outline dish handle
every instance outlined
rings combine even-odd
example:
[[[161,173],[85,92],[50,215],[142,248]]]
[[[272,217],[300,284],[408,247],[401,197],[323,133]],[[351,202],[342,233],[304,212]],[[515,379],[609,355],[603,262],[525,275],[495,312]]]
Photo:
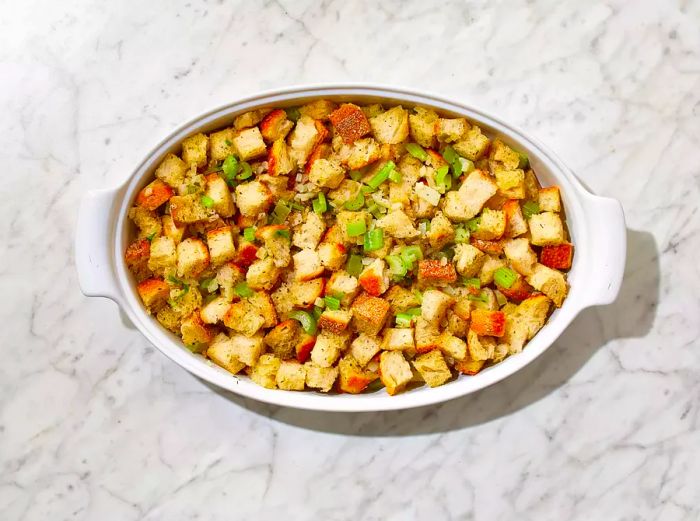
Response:
[[[588,241],[590,245],[590,266],[587,278],[589,300],[586,306],[605,305],[612,303],[618,295],[624,275],[626,258],[626,226],[623,208],[620,202],[612,198],[600,197],[587,193],[584,201],[588,209],[587,213],[593,217],[590,222]]]
[[[89,191],[83,198],[79,208],[75,240],[75,260],[80,288],[84,295],[91,297],[95,296],[109,298],[121,306],[122,302],[121,293],[115,276],[112,262],[113,248],[113,229],[112,225],[115,208],[121,188]]]

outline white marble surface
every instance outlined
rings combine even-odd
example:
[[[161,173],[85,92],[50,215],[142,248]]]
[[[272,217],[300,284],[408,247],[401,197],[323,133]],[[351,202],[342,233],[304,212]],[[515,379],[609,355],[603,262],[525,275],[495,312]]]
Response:
[[[0,187],[0,321],[0,520],[360,519],[683,520],[700,519],[700,212],[700,1],[581,2],[577,1],[447,2],[316,2],[39,1],[4,3],[0,20],[0,162],[3,172]],[[526,370],[491,389],[437,407],[389,414],[334,415],[273,408],[220,394],[166,360],[123,320],[113,303],[80,295],[71,256],[77,202],[86,189],[118,184],[163,135],[197,113],[259,89],[304,82],[371,80],[429,89],[482,106],[534,133],[556,151],[596,192],[621,199],[627,211],[629,248],[627,275],[618,303],[585,312],[548,353]]]

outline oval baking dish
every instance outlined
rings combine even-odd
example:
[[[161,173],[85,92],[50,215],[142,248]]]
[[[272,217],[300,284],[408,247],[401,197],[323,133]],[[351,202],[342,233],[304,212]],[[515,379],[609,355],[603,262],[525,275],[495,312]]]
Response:
[[[274,404],[306,409],[336,411],[373,411],[408,408],[441,402],[476,391],[501,380],[527,365],[551,345],[582,309],[592,306],[607,304],[615,299],[622,281],[626,250],[626,232],[622,206],[615,200],[592,195],[556,156],[522,131],[476,109],[431,95],[391,87],[342,85],[297,87],[265,93],[241,100],[209,112],[180,127],[154,148],[121,187],[87,193],[80,207],[76,232],[75,253],[80,285],[84,295],[110,298],[116,302],[148,340],[173,361],[208,382],[241,395]],[[440,387],[420,387],[392,397],[383,390],[374,393],[357,395],[271,390],[257,385],[244,376],[233,375],[202,357],[189,351],[176,336],[166,330],[147,313],[136,291],[136,283],[125,265],[123,254],[133,233],[127,214],[136,194],[151,180],[153,171],[166,154],[177,151],[183,139],[194,133],[212,131],[230,124],[235,116],[257,108],[296,106],[319,98],[360,103],[382,103],[429,107],[449,117],[464,117],[476,123],[491,137],[496,137],[528,154],[531,164],[543,186],[556,185],[560,187],[571,240],[576,246],[576,254],[568,278],[570,292],[562,307],[554,311],[548,322],[521,352],[472,376],[463,376]]]

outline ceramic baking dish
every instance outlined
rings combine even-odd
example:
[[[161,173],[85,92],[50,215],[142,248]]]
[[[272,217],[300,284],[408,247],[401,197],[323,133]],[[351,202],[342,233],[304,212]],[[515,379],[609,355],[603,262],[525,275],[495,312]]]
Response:
[[[306,409],[333,411],[373,411],[409,408],[437,403],[474,392],[501,380],[526,366],[546,350],[584,308],[611,303],[616,297],[622,280],[626,253],[626,231],[623,211],[619,201],[592,195],[562,162],[541,144],[524,132],[482,111],[456,101],[451,101],[429,94],[398,88],[361,85],[331,85],[288,88],[264,93],[237,101],[202,115],[177,129],[154,148],[136,168],[124,185],[115,188],[88,192],[80,205],[76,234],[75,253],[80,285],[84,295],[104,297],[114,300],[147,339],[171,360],[206,381],[240,395],[274,404]],[[249,381],[247,377],[233,375],[185,348],[178,337],[167,331],[147,313],[136,292],[135,283],[123,260],[123,253],[135,231],[126,216],[136,194],[152,177],[154,169],[168,152],[178,152],[180,142],[187,136],[200,131],[208,132],[230,124],[236,115],[260,107],[285,107],[299,105],[317,98],[364,103],[383,102],[395,104],[428,106],[450,116],[463,116],[477,123],[492,137],[497,136],[527,153],[540,182],[545,186],[556,184],[561,188],[569,231],[575,247],[574,261],[568,277],[571,289],[562,307],[554,312],[548,322],[521,352],[473,376],[462,376],[438,388],[421,387],[392,397],[383,390],[369,394],[354,395],[270,390]]]

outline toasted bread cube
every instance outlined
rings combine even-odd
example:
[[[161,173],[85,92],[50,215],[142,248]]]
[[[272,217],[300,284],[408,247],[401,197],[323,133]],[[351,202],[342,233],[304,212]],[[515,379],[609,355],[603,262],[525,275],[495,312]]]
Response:
[[[467,298],[472,293],[469,288],[463,287],[455,291],[455,295],[456,301],[453,307],[454,313],[464,320],[469,321],[471,316],[471,312],[474,308],[474,302],[473,302]]]
[[[249,375],[252,381],[263,387],[270,389],[274,389],[277,387],[276,380],[276,376],[281,364],[281,360],[272,354],[262,354],[255,365],[250,372]]]
[[[328,120],[330,114],[336,110],[338,106],[335,102],[323,99],[318,99],[304,105],[299,108],[299,113],[302,115],[308,116],[316,120]]]
[[[266,154],[267,150],[265,143],[259,129],[256,127],[252,127],[241,131],[233,138],[233,143],[240,159],[245,161],[260,157]]]
[[[374,296],[378,296],[385,292],[390,286],[389,271],[385,263],[382,259],[376,259],[369,265],[364,268],[358,279],[359,283],[367,293]]]
[[[300,339],[295,347],[296,357],[297,361],[301,363],[305,363],[310,357],[311,352],[315,344],[317,336],[313,336],[303,333],[300,338]]]
[[[210,261],[209,250],[202,240],[194,238],[188,238],[177,245],[177,273],[179,277],[190,278],[195,278],[210,265]]]
[[[497,269],[504,267],[506,267],[506,262],[502,259],[486,254],[484,263],[478,273],[478,277],[480,280],[481,286],[486,286],[491,284],[494,279],[494,274]]]
[[[325,283],[324,279],[320,278],[316,278],[308,281],[294,281],[290,287],[290,297],[294,307],[297,307],[307,309],[312,307],[316,299],[320,298],[323,294]]]
[[[208,348],[206,353],[208,358],[218,365],[234,374],[238,373],[246,366],[234,355],[233,340],[223,333],[219,333],[214,339]]]
[[[481,336],[475,329],[470,329],[467,338],[467,342],[469,357],[474,360],[484,361],[492,358],[495,352],[496,343],[494,339],[488,336]]]
[[[205,166],[207,162],[207,156],[209,140],[207,136],[201,133],[197,133],[184,139],[182,142],[182,159],[189,167],[193,165],[200,167]]]
[[[433,285],[442,286],[450,284],[456,281],[457,277],[454,265],[452,263],[442,264],[440,260],[419,260],[418,283],[424,285]]]
[[[417,318],[415,328],[415,345],[417,353],[424,353],[439,347],[439,338],[440,334],[438,329],[430,324],[421,316]]]
[[[173,240],[176,244],[182,241],[186,227],[185,225],[179,225],[175,222],[171,216],[166,214],[162,216],[162,229],[164,234]]]
[[[505,239],[493,240],[486,240],[478,239],[472,236],[470,239],[470,244],[478,249],[484,253],[492,255],[499,255],[503,253],[503,249],[505,244]]]
[[[284,139],[294,126],[294,123],[288,119],[285,111],[281,109],[275,109],[266,115],[259,124],[261,134],[264,140],[270,143],[280,139]]]
[[[476,161],[485,156],[490,144],[490,140],[483,134],[478,126],[474,125],[466,132],[465,138],[453,144],[454,150],[460,155],[472,161]]]
[[[388,351],[395,350],[413,350],[415,347],[413,328],[389,328],[385,330],[381,348]]]
[[[331,155],[333,150],[330,144],[321,142],[316,144],[308,157],[304,166],[304,171],[308,176],[314,163],[319,159],[328,159]]]
[[[310,249],[303,249],[292,256],[294,264],[294,276],[296,281],[307,281],[317,277],[323,273],[324,269],[319,256],[318,252]]]
[[[471,322],[470,329],[481,336],[492,336],[499,337],[503,336],[505,327],[505,314],[501,311],[493,311],[482,309],[474,309],[471,313]]]
[[[247,112],[238,116],[234,120],[234,129],[239,130],[254,126],[261,122],[265,115],[272,111],[266,108],[261,108],[263,109],[258,109]]]
[[[309,173],[309,180],[317,186],[322,187],[337,188],[343,180],[345,176],[345,170],[337,159],[319,159],[314,162]]]
[[[538,191],[538,203],[541,212],[561,212],[561,203],[559,187],[557,186],[552,186],[550,187],[543,188]]]
[[[234,262],[238,265],[243,268],[248,267],[258,259],[258,249],[255,244],[239,239],[239,246],[237,254]]]
[[[327,195],[328,199],[337,207],[342,207],[345,203],[354,199],[357,197],[361,190],[362,184],[354,180],[345,178],[336,189],[329,191]]]
[[[339,334],[346,330],[352,318],[352,314],[350,311],[342,309],[336,310],[325,309],[322,313],[318,320],[318,327],[336,334]]]
[[[306,362],[304,365],[306,373],[306,385],[311,388],[317,389],[323,392],[329,392],[332,388],[338,376],[338,367],[321,367],[312,362]]]
[[[271,348],[274,354],[282,360],[286,360],[294,358],[296,354],[295,349],[299,341],[301,334],[301,328],[297,320],[289,319],[282,322],[269,331],[264,338],[264,343]]]
[[[135,276],[138,282],[142,281],[150,276],[151,272],[148,265],[149,263],[151,243],[148,239],[137,239],[128,246],[125,255],[125,261],[129,269]]]
[[[208,231],[206,237],[210,256],[211,264],[217,266],[235,258],[235,249],[232,232],[230,226],[223,226],[225,227],[216,228]]]
[[[467,345],[465,341],[459,338],[448,331],[443,331],[439,336],[437,340],[438,348],[446,355],[456,360],[463,360],[467,355]]]
[[[531,274],[527,278],[527,282],[535,288],[543,293],[551,299],[557,307],[561,307],[562,303],[568,292],[568,287],[564,275],[560,272],[538,263],[534,267]]]
[[[137,286],[137,291],[145,307],[151,312],[166,302],[170,294],[170,288],[166,282],[158,278],[151,278],[140,282]]]
[[[369,121],[370,126],[374,136],[380,143],[395,144],[401,143],[407,140],[409,132],[408,112],[400,106],[396,106],[386,111],[373,117]]]
[[[223,320],[224,324],[229,328],[247,337],[251,337],[257,333],[265,324],[265,319],[259,309],[247,300],[242,300],[231,305],[224,315]],[[253,365],[248,363],[246,361],[246,365]]]
[[[522,238],[507,241],[504,246],[504,253],[514,269],[524,276],[530,275],[537,260],[537,256],[531,248],[527,239]]]
[[[209,156],[212,161],[223,161],[229,156],[234,154],[235,152],[233,141],[235,134],[233,128],[227,128],[220,131],[212,132],[209,136]]]
[[[381,151],[377,142],[372,138],[364,138],[353,142],[346,160],[347,167],[353,170],[362,168],[380,159],[381,155]]]
[[[415,208],[416,217],[429,217],[436,206],[440,203],[441,195],[437,190],[423,183],[416,183],[413,188],[416,197],[415,201],[417,204]]]
[[[213,214],[213,209],[206,208],[201,201],[201,196],[197,194],[188,194],[181,196],[173,196],[170,200],[170,214],[176,224],[185,224],[208,220]]]
[[[438,290],[428,289],[423,293],[423,300],[421,308],[421,317],[431,326],[437,328],[440,324],[450,306],[454,303],[454,298],[451,296]]]
[[[200,311],[200,317],[205,324],[215,324],[223,320],[223,318],[230,306],[230,302],[225,297],[221,296],[215,298],[203,306]]]
[[[357,360],[350,355],[346,355],[340,361],[338,365],[339,373],[339,391],[353,394],[358,394],[365,390],[370,383],[379,377],[375,372],[364,370]]]
[[[453,261],[459,274],[468,278],[476,276],[483,266],[487,258],[485,254],[475,247],[470,244],[457,244],[454,249],[455,253]]]
[[[148,267],[153,273],[162,275],[167,270],[174,268],[177,263],[176,243],[170,238],[166,236],[161,236],[153,239],[150,244],[150,253],[148,261]]]
[[[279,389],[293,391],[303,391],[305,387],[306,373],[305,366],[297,361],[289,360],[282,360],[276,374],[276,384]]]
[[[413,221],[400,209],[391,210],[376,222],[376,226],[384,230],[384,232],[398,239],[410,239],[416,237],[418,233],[413,224]]]
[[[191,347],[197,347],[203,344],[209,344],[213,339],[213,331],[211,327],[203,322],[199,313],[196,311],[182,320],[180,331],[182,338],[184,344]]]
[[[295,232],[292,239],[292,244],[301,249],[308,249],[312,250],[317,247],[325,230],[325,224],[322,218],[313,212],[307,212],[301,225]]]
[[[437,213],[430,223],[430,228],[426,235],[432,248],[436,250],[440,250],[446,245],[454,239],[455,233],[452,223],[444,216],[442,212],[437,212]]]
[[[252,289],[261,290],[269,290],[275,285],[281,274],[281,269],[276,266],[272,257],[266,257],[266,258],[258,260],[252,263],[249,268],[246,275],[246,280],[248,284]]]
[[[438,350],[433,350],[420,355],[413,361],[413,365],[426,383],[431,387],[436,387],[442,385],[453,376],[446,362],[442,353]]]
[[[503,211],[505,212],[507,224],[506,227],[505,236],[509,238],[514,238],[527,233],[528,229],[527,221],[525,219],[522,212],[519,201],[515,200],[510,200],[503,204]]]
[[[547,246],[543,247],[540,256],[540,262],[544,265],[553,269],[566,270],[570,269],[571,267],[573,255],[573,245],[570,243],[563,243],[555,246]]]
[[[492,160],[502,163],[505,169],[512,170],[517,169],[520,163],[520,156],[517,152],[497,138],[492,143],[489,156]]]
[[[274,304],[269,294],[264,291],[257,291],[255,294],[248,298],[249,303],[254,307],[256,311],[260,313],[264,320],[263,325],[264,328],[268,328],[276,326],[278,322],[278,318]]]
[[[316,337],[316,342],[311,352],[311,361],[315,364],[321,367],[330,367],[334,365],[341,353],[345,349],[349,337],[346,335],[340,335],[327,331],[323,331]]]
[[[245,279],[245,273],[242,268],[232,262],[229,262],[220,267],[217,272],[215,280],[220,289],[221,295],[225,297],[230,303],[233,299],[235,294],[234,287]]]
[[[477,230],[472,233],[472,236],[477,239],[491,241],[501,238],[505,232],[506,222],[505,213],[500,210],[493,210],[485,207],[480,218]]]
[[[342,244],[325,242],[318,247],[319,257],[324,268],[328,269],[330,271],[336,271],[342,269],[345,264],[347,255],[346,254],[347,250]]]
[[[437,122],[437,137],[439,141],[446,143],[452,143],[460,140],[465,137],[470,127],[469,124],[465,118],[455,118],[451,119],[441,118]]]
[[[156,169],[155,174],[156,178],[161,180],[173,188],[178,188],[184,181],[187,171],[187,164],[177,156],[171,153],[168,153]]]
[[[361,109],[356,105],[346,102],[328,116],[333,125],[335,132],[343,138],[344,142],[350,144],[362,137],[370,133],[372,129],[369,122]]]
[[[385,386],[388,394],[394,395],[402,391],[408,383],[412,380],[413,376],[410,365],[405,359],[401,351],[383,351],[380,356],[380,377],[382,382]]]
[[[524,199],[526,195],[525,188],[525,175],[523,170],[519,169],[512,170],[496,169],[494,173],[500,194],[510,199]]]
[[[508,346],[510,354],[514,354],[521,351],[526,341],[534,337],[537,332],[543,327],[549,312],[551,301],[546,295],[537,295],[526,299],[511,312],[506,315],[506,326],[505,333],[501,340]]]
[[[443,210],[445,214],[451,221],[458,222],[464,222],[476,216],[482,209],[484,205],[497,191],[497,185],[488,175],[479,170],[475,170],[470,173],[457,191],[448,192],[445,196],[444,206]]]
[[[268,153],[267,161],[269,174],[273,176],[283,176],[288,174],[293,171],[295,167],[295,163],[288,146],[283,139],[279,139],[274,141]]]
[[[411,137],[415,142],[424,147],[431,148],[435,145],[435,141],[438,119],[438,115],[431,109],[425,109],[421,107],[414,107],[415,114],[409,115],[409,124]]]
[[[233,199],[232,195],[225,181],[218,174],[211,174],[206,177],[206,190],[205,194],[213,201],[213,209],[222,217],[231,217],[235,210]]]
[[[356,296],[359,290],[359,284],[358,279],[348,274],[345,270],[340,270],[332,274],[326,285],[325,290],[327,295],[344,295],[340,302],[344,306],[348,306]]]
[[[506,288],[501,286],[498,286],[499,291],[509,300],[515,302],[520,302],[530,297],[535,292],[534,288],[527,283],[520,275],[517,280],[512,284],[510,288]]]
[[[467,332],[469,328],[469,321],[464,319],[453,310],[449,310],[447,314],[447,331],[454,336],[461,338],[466,338]]]
[[[477,374],[484,366],[486,364],[486,360],[474,360],[468,357],[463,360],[455,363],[455,368],[462,373],[468,375],[472,376]]]
[[[351,310],[353,314],[353,325],[357,331],[371,336],[377,335],[383,326],[390,313],[390,305],[386,300],[366,294],[362,294],[354,300],[352,304]]]
[[[256,180],[251,182],[241,184],[236,187],[236,203],[242,215],[248,217],[256,217],[260,214],[266,212],[272,202],[272,195],[268,187],[259,181]]]
[[[291,148],[290,154],[292,158],[298,165],[302,166],[306,163],[307,159],[315,147],[320,141],[320,134],[314,119],[307,116],[301,116],[297,122],[289,137],[288,141]]]
[[[369,336],[365,334],[360,334],[351,343],[349,351],[355,360],[364,368],[380,350],[380,344],[375,336]]]
[[[324,241],[329,241],[333,240],[329,236],[332,231],[342,237],[341,241],[344,245],[357,244],[362,244],[362,236],[358,237],[350,237],[347,232],[347,228],[350,223],[364,221],[368,228],[371,221],[371,215],[366,210],[356,211],[350,211],[342,210],[337,212],[336,217],[336,223],[329,231],[326,235]],[[337,227],[337,231],[332,230]]]
[[[171,198],[174,194],[173,189],[167,184],[159,179],[156,179],[143,188],[137,195],[136,200],[136,204],[149,210],[155,210]]]
[[[282,282],[275,291],[271,293],[271,298],[278,315],[283,318],[287,317],[294,307],[291,290],[291,284],[286,282]]]
[[[139,229],[139,238],[149,238],[160,235],[162,231],[162,225],[160,220],[155,212],[138,206],[134,206],[128,211],[128,216]]]
[[[260,228],[256,231],[256,238],[263,241],[268,256],[272,258],[275,265],[280,268],[288,266],[291,261],[291,242],[289,237],[290,233],[289,227],[285,225],[268,225]]]
[[[532,244],[539,246],[547,246],[560,244],[565,241],[563,225],[561,219],[557,213],[549,212],[543,212],[532,216],[529,221],[529,225]]]
[[[415,292],[402,287],[398,285],[392,285],[384,297],[389,303],[394,314],[404,312],[409,309],[420,306],[421,302]]]

